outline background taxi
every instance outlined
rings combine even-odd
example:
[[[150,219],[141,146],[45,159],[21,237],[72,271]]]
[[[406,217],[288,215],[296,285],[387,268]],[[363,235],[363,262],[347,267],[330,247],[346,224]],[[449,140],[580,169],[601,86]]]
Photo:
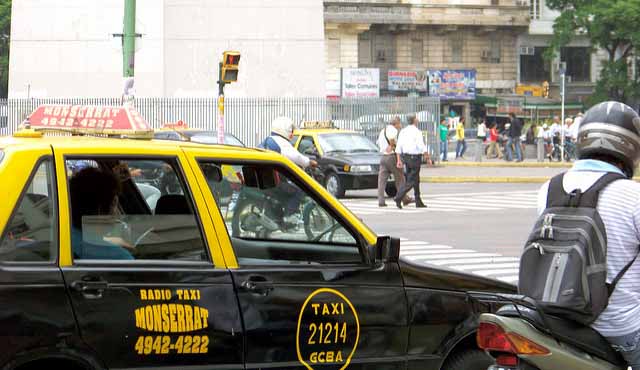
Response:
[[[377,185],[380,159],[381,155],[376,145],[364,135],[353,131],[334,128],[331,121],[308,121],[301,124],[301,129],[294,131],[292,143],[301,153],[316,159],[323,174],[325,187],[333,195],[339,198],[344,196],[347,190],[376,189]],[[395,196],[397,190],[392,179],[387,183],[386,192],[388,196]]]
[[[495,309],[494,303],[467,291],[514,291],[511,285],[476,276],[410,263],[399,258],[400,240],[376,235],[297,166],[276,153],[252,149],[184,142],[132,139],[140,133],[126,135],[129,139],[100,138],[85,136],[48,136],[28,128],[0,141],[0,168],[3,202],[0,208],[0,347],[0,368],[10,370],[53,368],[80,370],[141,368],[300,369],[405,369],[484,370],[492,362],[474,343],[478,314]],[[155,165],[178,186],[169,189],[155,188],[161,195],[150,202],[143,187],[154,186],[140,178],[138,169]],[[71,107],[50,111],[45,130],[51,130]],[[34,128],[45,119],[33,119]],[[92,130],[100,134],[114,131]]]

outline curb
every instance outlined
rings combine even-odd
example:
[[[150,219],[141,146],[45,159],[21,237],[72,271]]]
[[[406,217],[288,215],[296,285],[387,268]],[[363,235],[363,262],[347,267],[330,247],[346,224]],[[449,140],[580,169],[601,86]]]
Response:
[[[514,163],[510,162],[506,162],[501,162],[439,162],[437,166],[446,167],[499,167],[522,168],[570,168],[573,163],[548,162],[518,162]]]
[[[423,183],[543,183],[549,180],[551,177],[501,177],[479,176],[431,176],[429,177],[421,177],[420,181]]]

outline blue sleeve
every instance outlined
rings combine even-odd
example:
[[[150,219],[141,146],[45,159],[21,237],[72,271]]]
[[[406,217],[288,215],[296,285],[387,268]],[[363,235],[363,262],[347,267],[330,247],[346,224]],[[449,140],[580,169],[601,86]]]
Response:
[[[269,135],[258,147],[273,151],[279,153],[281,153],[281,149],[280,147],[274,139],[270,136]]]

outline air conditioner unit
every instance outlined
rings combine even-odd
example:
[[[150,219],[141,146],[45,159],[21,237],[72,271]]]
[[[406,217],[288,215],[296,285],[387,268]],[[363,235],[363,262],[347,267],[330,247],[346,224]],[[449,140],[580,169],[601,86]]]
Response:
[[[488,49],[483,49],[481,52],[481,59],[483,60],[487,60],[489,59],[491,55],[491,51]]]
[[[529,1],[527,0],[516,0],[516,5],[518,6],[525,7],[529,6]]]
[[[519,49],[519,54],[522,55],[534,55],[535,53],[535,47],[523,46],[522,45]]]

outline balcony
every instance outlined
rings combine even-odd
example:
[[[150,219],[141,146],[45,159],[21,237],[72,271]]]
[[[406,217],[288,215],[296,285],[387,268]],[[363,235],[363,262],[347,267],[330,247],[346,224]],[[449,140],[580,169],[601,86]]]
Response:
[[[333,0],[324,2],[325,23],[409,24],[418,25],[500,26],[517,26],[528,27],[530,17],[530,8],[528,0],[426,0],[422,2],[403,0],[348,0]]]

